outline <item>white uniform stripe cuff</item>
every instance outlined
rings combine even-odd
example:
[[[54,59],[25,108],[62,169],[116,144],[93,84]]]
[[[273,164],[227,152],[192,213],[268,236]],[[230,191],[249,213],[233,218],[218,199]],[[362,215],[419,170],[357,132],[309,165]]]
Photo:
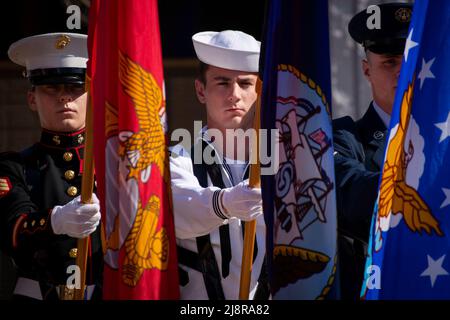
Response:
[[[221,190],[216,190],[213,194],[212,201],[213,209],[216,215],[222,219],[228,219],[228,217],[223,213],[221,209],[219,200],[220,198],[220,194]]]

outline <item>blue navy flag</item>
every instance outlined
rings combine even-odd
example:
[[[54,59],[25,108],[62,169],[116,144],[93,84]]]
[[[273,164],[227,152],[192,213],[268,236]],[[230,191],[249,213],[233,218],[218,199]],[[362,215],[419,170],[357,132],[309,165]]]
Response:
[[[336,208],[335,201],[335,186],[330,108],[331,97],[328,19],[328,5],[327,0],[302,1],[294,0],[274,1],[268,2],[261,63],[263,85],[261,111],[261,128],[266,129],[279,129],[279,145],[271,150],[274,157],[278,158],[277,173],[273,175],[264,175],[264,163],[262,163],[262,183],[263,203],[268,233],[268,268],[273,299],[313,299],[336,298],[337,240]]]
[[[361,294],[364,299],[450,299],[450,291],[450,126],[450,0],[416,0],[404,54],[403,63],[393,112],[378,198],[372,223],[369,257],[366,264],[367,272]]]

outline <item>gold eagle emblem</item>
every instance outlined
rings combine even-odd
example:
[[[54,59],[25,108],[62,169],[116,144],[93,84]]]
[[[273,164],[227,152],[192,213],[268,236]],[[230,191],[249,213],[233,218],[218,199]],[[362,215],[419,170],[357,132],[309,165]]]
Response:
[[[152,163],[159,168],[161,174],[168,183],[168,167],[165,162],[167,158],[164,132],[160,120],[159,111],[163,103],[163,99],[161,90],[151,73],[147,72],[139,65],[119,52],[119,78],[124,90],[129,96],[133,102],[137,117],[140,131],[136,132],[120,133],[119,137],[122,142],[119,154],[122,158],[126,155],[131,165],[130,170],[128,175],[128,179],[133,178],[137,180],[140,178],[145,182],[148,180]]]
[[[430,209],[416,189],[406,184],[406,171],[408,164],[412,157],[414,149],[410,141],[408,150],[408,154],[405,154],[404,144],[407,130],[409,125],[414,83],[410,84],[403,97],[401,109],[400,120],[397,131],[389,144],[383,170],[380,190],[378,211],[379,217],[388,217],[391,212],[395,215],[400,213],[403,215],[406,224],[411,231],[421,233],[424,229],[429,235],[434,230],[439,236],[443,235],[438,222],[432,214]]]
[[[157,232],[157,227],[160,209],[160,199],[153,194],[143,209],[140,200],[135,221],[125,243],[126,256],[124,261],[123,272],[123,279],[125,283],[131,286],[135,286],[138,282],[144,270],[149,269],[156,268],[160,270],[166,270],[168,266],[169,256],[169,241],[166,229],[162,228]]]
[[[71,41],[71,38],[67,35],[61,35],[57,40],[55,44],[55,48],[59,50],[61,50],[65,48]]]
[[[134,179],[138,181],[147,182],[153,164],[159,169],[162,176],[167,183],[169,177],[166,152],[165,138],[159,115],[161,107],[163,107],[163,98],[161,90],[153,76],[136,63],[119,52],[119,79],[125,92],[132,100],[138,121],[139,132],[118,132],[120,144],[119,155],[123,160],[126,156],[129,162],[128,167],[129,171],[127,179]],[[147,203],[144,203],[139,199],[135,218],[124,243],[126,253],[123,268],[122,279],[127,285],[136,286],[145,270],[150,269],[167,270],[169,260],[169,237],[166,229],[162,227],[157,231],[161,207],[161,199],[156,195],[151,195]],[[119,216],[117,215],[114,221],[114,227],[107,241],[107,248],[113,250],[119,250],[121,245],[119,238]],[[117,129],[117,113],[109,112],[108,132],[114,133]]]

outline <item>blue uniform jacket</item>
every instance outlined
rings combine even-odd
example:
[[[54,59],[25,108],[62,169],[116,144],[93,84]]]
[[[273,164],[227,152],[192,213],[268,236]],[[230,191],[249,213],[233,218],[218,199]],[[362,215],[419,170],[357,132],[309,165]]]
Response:
[[[384,156],[385,143],[387,134],[387,129],[372,104],[363,117],[355,122],[349,117],[340,118],[333,121],[334,156],[335,166],[338,218],[338,225],[341,278],[341,295],[343,299],[358,299],[363,279],[363,275],[373,209],[377,195],[379,179]]]

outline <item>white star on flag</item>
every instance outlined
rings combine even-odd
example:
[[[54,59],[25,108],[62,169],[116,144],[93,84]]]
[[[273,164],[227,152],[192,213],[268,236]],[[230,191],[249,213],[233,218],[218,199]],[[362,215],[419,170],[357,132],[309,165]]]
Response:
[[[405,45],[405,49],[404,53],[405,57],[405,62],[407,62],[409,54],[409,51],[413,48],[419,45],[418,44],[412,40],[412,36],[414,28],[413,30],[412,28],[409,34]]]
[[[450,112],[445,122],[435,124],[435,126],[439,128],[442,131],[441,136],[439,142],[440,143],[450,136]]]
[[[435,79],[435,77],[433,73],[431,72],[431,68],[436,58],[434,58],[428,62],[425,61],[425,59],[423,59],[422,68],[419,74],[418,79],[420,79],[420,89],[422,90],[423,85],[426,79]]]
[[[434,287],[435,282],[438,276],[442,276],[449,275],[447,271],[442,267],[443,262],[446,256],[447,255],[444,255],[437,260],[435,260],[428,255],[427,254],[428,264],[428,268],[420,275],[423,276],[429,276],[430,278],[431,283],[431,287]]]
[[[445,197],[446,197],[444,201],[441,205],[441,209],[449,205],[450,205],[450,189],[442,188],[443,193],[444,191]]]

